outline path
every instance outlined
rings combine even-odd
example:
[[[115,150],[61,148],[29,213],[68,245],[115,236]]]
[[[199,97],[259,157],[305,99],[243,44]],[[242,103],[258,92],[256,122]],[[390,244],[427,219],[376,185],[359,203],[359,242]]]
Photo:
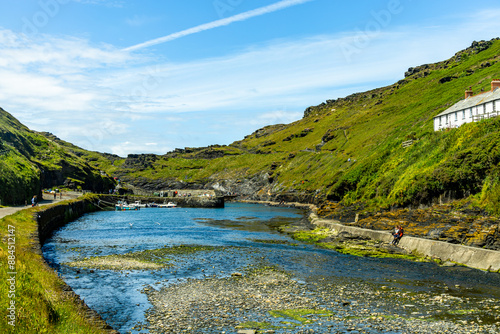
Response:
[[[45,198],[52,198],[50,199],[42,199],[42,201],[38,203],[40,204],[38,205],[43,206],[51,204],[65,200],[76,198],[82,195],[80,194],[82,193],[72,192],[65,192],[62,199],[60,199],[58,195],[55,201],[50,194],[44,194]],[[15,213],[21,210],[26,209],[31,207],[31,205],[27,205],[25,206],[17,206],[0,208],[0,219],[1,219],[7,216]]]

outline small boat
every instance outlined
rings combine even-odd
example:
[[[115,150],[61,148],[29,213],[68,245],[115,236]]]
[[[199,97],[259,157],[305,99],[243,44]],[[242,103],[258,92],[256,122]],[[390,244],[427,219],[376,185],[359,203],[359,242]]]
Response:
[[[147,206],[147,204],[141,204],[141,201],[135,201],[133,205],[138,207],[141,208],[146,208]]]
[[[134,205],[130,205],[126,203],[128,202],[120,202],[115,205],[115,210],[118,211],[123,211],[138,210],[140,209],[139,206]]]
[[[172,202],[167,202],[169,203],[159,204],[158,207],[161,208],[173,208],[178,206],[176,204]]]

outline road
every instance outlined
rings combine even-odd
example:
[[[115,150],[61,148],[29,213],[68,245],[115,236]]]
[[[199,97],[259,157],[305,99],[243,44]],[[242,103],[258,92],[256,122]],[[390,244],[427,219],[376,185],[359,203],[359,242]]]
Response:
[[[76,198],[82,195],[81,194],[81,193],[74,192],[70,192],[66,193],[65,191],[61,200],[58,195],[56,199],[54,200],[52,195],[48,194],[44,194],[44,199],[38,203],[41,206],[47,205],[51,204],[65,200]],[[0,208],[0,219],[1,219],[7,216],[15,213],[18,211],[32,207],[30,206],[32,205],[28,205],[26,206],[17,206]]]

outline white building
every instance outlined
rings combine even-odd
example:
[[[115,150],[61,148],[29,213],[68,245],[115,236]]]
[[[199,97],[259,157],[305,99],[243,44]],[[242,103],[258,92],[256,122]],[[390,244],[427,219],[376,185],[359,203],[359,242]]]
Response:
[[[500,109],[500,79],[493,79],[491,83],[491,91],[478,94],[475,97],[470,89],[465,92],[465,99],[458,102],[435,117],[434,118],[434,130],[436,131],[449,128],[456,128],[465,123],[476,122],[485,119],[498,116]]]

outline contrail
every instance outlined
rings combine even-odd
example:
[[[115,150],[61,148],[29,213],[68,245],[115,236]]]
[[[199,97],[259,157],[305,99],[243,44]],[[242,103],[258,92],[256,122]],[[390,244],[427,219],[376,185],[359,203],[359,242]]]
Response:
[[[123,49],[123,51],[132,51],[163,43],[200,32],[228,25],[235,22],[242,21],[255,17],[274,12],[283,9],[297,5],[312,1],[313,0],[282,0],[282,1],[263,7],[252,10],[226,18],[214,21],[184,30],[162,37],[131,46]]]

